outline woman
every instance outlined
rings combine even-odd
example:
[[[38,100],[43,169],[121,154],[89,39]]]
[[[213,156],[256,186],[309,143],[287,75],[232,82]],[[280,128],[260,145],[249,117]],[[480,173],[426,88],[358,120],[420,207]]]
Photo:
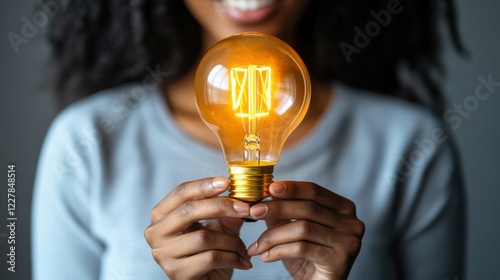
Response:
[[[57,89],[67,97],[92,95],[72,104],[59,115],[49,131],[39,162],[33,211],[34,279],[163,279],[166,275],[172,279],[287,279],[387,279],[461,279],[463,274],[464,226],[464,198],[453,145],[436,115],[442,111],[442,100],[431,71],[439,65],[437,51],[437,24],[442,6],[457,46],[452,1],[391,1],[213,0],[157,1],[70,1],[54,19],[49,33],[57,67]],[[313,84],[311,106],[305,119],[287,141],[270,190],[273,199],[252,206],[222,195],[228,188],[226,169],[217,140],[200,119],[194,105],[192,84],[197,61],[210,46],[228,36],[248,30],[265,32],[283,39],[299,51],[309,68]],[[253,224],[242,224],[243,216],[263,221]]]

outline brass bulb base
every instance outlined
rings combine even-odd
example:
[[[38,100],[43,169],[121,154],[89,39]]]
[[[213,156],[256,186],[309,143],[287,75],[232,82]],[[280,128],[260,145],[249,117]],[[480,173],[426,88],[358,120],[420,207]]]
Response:
[[[265,198],[270,196],[269,190],[269,186],[273,181],[273,177],[274,163],[264,162],[256,166],[254,165],[250,166],[240,162],[241,163],[230,163],[228,166],[230,184],[229,197],[231,197],[249,203],[255,203],[260,201]]]

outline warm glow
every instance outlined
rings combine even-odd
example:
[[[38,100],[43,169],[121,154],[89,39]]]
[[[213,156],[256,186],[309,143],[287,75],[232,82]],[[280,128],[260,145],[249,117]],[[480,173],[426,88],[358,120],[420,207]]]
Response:
[[[251,119],[258,118],[269,115],[269,111],[271,107],[271,71],[270,67],[251,65],[243,67],[236,67],[231,69],[230,74],[231,78],[232,102],[233,110],[235,110],[237,116]]]
[[[301,59],[291,47],[275,37],[263,33],[249,32],[227,38],[218,43],[209,50],[200,62],[196,75],[194,87],[197,106],[202,118],[219,139],[227,162],[244,161],[249,149],[258,149],[259,155],[245,159],[248,161],[256,161],[277,162],[286,139],[304,117],[308,107],[310,96],[310,83],[307,70]]]
[[[253,188],[261,181],[267,184],[272,181],[272,166],[278,162],[282,149],[287,138],[303,119],[309,106],[311,86],[307,69],[298,54],[284,42],[270,35],[254,32],[248,32],[226,38],[213,46],[205,55],[200,62],[196,73],[194,86],[196,103],[200,115],[209,128],[215,133],[219,140],[233,180],[246,189],[242,196],[253,197]],[[257,201],[262,198],[256,196],[245,201]],[[261,174],[262,169],[271,173]],[[263,167],[254,169],[249,167]]]

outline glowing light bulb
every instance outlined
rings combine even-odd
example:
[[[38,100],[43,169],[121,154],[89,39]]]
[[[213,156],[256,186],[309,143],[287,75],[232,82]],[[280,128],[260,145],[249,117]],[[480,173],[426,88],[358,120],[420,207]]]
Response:
[[[258,202],[269,195],[268,186],[272,183],[274,166],[278,162],[284,144],[287,138],[303,119],[309,106],[311,90],[310,80],[306,66],[296,52],[284,42],[270,35],[256,32],[246,32],[226,38],[213,46],[202,59],[197,69],[194,86],[196,104],[201,117],[218,138],[228,167],[230,183],[229,196],[250,203]]]

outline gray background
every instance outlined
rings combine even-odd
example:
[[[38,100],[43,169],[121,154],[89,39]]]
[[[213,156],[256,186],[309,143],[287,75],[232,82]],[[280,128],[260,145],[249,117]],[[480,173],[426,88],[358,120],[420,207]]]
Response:
[[[43,41],[44,31],[42,26],[28,43],[19,45],[19,53],[15,53],[7,37],[8,32],[20,34],[23,24],[22,17],[31,18],[35,1],[4,0],[0,1],[0,117],[0,279],[30,279],[30,241],[29,237],[30,209],[34,172],[40,147],[49,124],[57,112],[51,96],[43,90],[44,65],[48,50]],[[500,249],[500,228],[498,216],[500,209],[500,158],[500,87],[487,99],[480,102],[478,108],[471,111],[469,116],[465,118],[460,126],[452,130],[456,137],[462,160],[467,186],[468,208],[468,248],[467,279],[500,279],[500,258],[497,253]],[[492,80],[500,82],[500,0],[458,0],[460,27],[464,41],[471,55],[467,60],[447,48],[444,57],[448,72],[447,76],[442,82],[449,100],[449,108],[453,109],[453,104],[463,104],[464,100],[470,100],[479,84],[478,77],[492,75]],[[6,238],[7,231],[6,224],[7,195],[6,176],[8,163],[15,163],[17,167],[16,203],[18,220],[16,231],[17,258],[15,274],[7,272],[6,256],[8,252]]]

